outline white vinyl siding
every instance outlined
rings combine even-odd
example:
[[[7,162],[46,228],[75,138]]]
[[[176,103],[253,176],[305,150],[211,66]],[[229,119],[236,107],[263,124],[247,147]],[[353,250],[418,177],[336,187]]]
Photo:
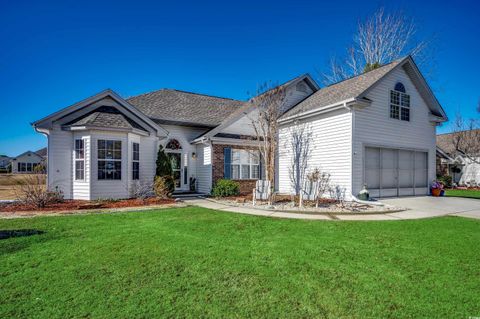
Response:
[[[198,144],[196,147],[196,165],[197,187],[197,191],[201,193],[209,194],[211,190],[212,186],[212,160],[211,156],[212,152],[212,145]]]
[[[427,179],[429,183],[435,178],[436,128],[429,120],[429,109],[419,94],[409,77],[401,67],[390,73],[369,91],[366,96],[372,103],[364,108],[355,110],[354,117],[354,128],[353,139],[354,143],[353,174],[353,194],[356,195],[362,189],[364,181],[364,159],[367,155],[365,151],[366,147],[382,147],[396,149],[414,150],[420,152],[427,152],[427,160],[428,168]],[[390,95],[397,82],[401,82],[410,96],[410,121],[401,121],[390,118]],[[400,165],[406,165],[403,160]],[[417,194],[425,191],[418,190]],[[407,155],[401,154],[402,158]]]
[[[63,131],[59,128],[50,131],[48,139],[48,168],[47,181],[49,189],[57,189],[63,192],[65,199],[72,199],[73,194],[72,192],[73,184],[72,186],[73,178],[73,135],[71,132]]]
[[[351,156],[352,116],[349,110],[344,109],[308,119],[307,126],[311,131],[312,135],[311,140],[311,156],[308,162],[307,172],[317,168],[323,171],[331,174],[331,182],[332,186],[339,186],[345,190],[347,198],[350,198],[351,190]],[[295,130],[295,126],[291,124],[280,128],[279,133],[280,138],[279,143],[279,191],[282,193],[290,193],[294,192],[294,188],[290,179],[290,168],[292,164],[292,151],[290,146],[291,130]]]

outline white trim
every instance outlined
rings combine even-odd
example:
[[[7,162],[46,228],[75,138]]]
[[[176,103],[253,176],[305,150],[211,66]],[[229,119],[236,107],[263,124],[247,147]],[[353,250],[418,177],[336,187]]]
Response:
[[[260,142],[256,141],[248,140],[237,139],[231,138],[213,137],[209,140],[211,140],[212,144],[223,144],[234,145],[253,146],[259,146]]]
[[[131,129],[123,128],[117,128],[93,126],[87,125],[89,126],[82,126],[66,127],[62,127],[62,130],[67,131],[75,131],[96,130],[105,131],[122,132],[130,132],[143,136],[149,136],[148,132],[143,131],[135,128]]]
[[[354,98],[350,98],[345,100],[331,104],[321,108],[311,110],[293,115],[289,117],[280,120],[277,122],[284,124],[295,120],[302,119],[329,112],[337,110],[343,108],[353,106],[358,100]],[[363,104],[367,101],[363,101],[359,104]]]
[[[168,134],[168,131],[159,126],[144,114],[132,105],[130,104],[113,91],[111,89],[107,89],[79,102],[76,103],[39,120],[32,123],[35,128],[44,124],[48,121],[54,121],[64,116],[81,109],[87,105],[89,105],[107,97],[111,98],[131,113],[143,121],[156,131],[158,136],[163,136]]]
[[[256,107],[251,102],[252,98],[249,101],[245,102],[245,106],[242,107],[244,110],[232,118],[228,118],[219,125],[211,130],[207,132],[202,136],[191,141],[192,144],[201,143],[205,139],[210,139],[222,130],[238,120],[243,116],[247,115]],[[276,87],[284,86],[289,87],[295,85],[300,82],[306,79],[311,82],[315,89],[311,91],[316,92],[321,88],[318,85],[308,73],[305,74],[301,75],[296,78]]]

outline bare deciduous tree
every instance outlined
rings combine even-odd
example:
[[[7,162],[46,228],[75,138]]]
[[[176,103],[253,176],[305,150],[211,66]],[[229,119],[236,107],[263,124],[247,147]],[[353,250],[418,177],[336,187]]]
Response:
[[[316,168],[310,172],[307,177],[312,184],[314,185],[315,203],[316,208],[318,208],[320,199],[322,198],[327,191],[329,191],[330,187],[330,174],[326,172],[322,172],[319,168]]]
[[[460,155],[466,158],[470,161],[474,163],[480,164],[480,118],[474,118],[466,119],[459,113],[457,113],[455,120],[453,124],[453,132],[451,142],[453,146],[455,152],[454,156]],[[480,100],[477,106],[478,113],[480,113]]]
[[[285,149],[289,150],[291,159],[291,163],[289,169],[289,176],[292,188],[295,192],[295,195],[299,195],[303,188],[305,180],[307,175],[308,163],[311,156],[312,148],[311,142],[312,138],[312,132],[309,125],[305,123],[295,122],[290,128],[288,133],[289,137],[286,142]],[[302,207],[301,196],[299,198],[299,206]]]
[[[332,58],[330,61],[329,72],[322,74],[323,81],[326,85],[331,84],[376,68],[408,54],[418,58],[419,62],[424,63],[430,60],[423,57],[428,51],[426,50],[431,43],[428,41],[416,41],[415,36],[417,29],[415,21],[409,18],[401,12],[386,13],[384,8],[380,8],[371,16],[364,20],[359,22],[357,31],[353,38],[353,44],[348,47],[346,55],[344,59]]]
[[[282,113],[282,108],[284,104],[286,96],[286,88],[282,85],[276,86],[269,82],[260,85],[254,97],[249,100],[254,109],[248,115],[255,134],[255,139],[259,142],[258,149],[262,159],[265,175],[265,180],[270,181],[270,185],[274,185],[275,165],[275,159],[278,143],[278,120]],[[271,203],[271,197],[268,202]]]

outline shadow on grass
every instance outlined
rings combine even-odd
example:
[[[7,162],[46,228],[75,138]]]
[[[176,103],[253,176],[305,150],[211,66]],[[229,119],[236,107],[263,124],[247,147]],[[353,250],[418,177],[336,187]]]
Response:
[[[6,239],[14,237],[23,237],[35,235],[39,235],[44,233],[44,231],[37,230],[33,229],[23,229],[19,230],[0,230],[0,240]]]

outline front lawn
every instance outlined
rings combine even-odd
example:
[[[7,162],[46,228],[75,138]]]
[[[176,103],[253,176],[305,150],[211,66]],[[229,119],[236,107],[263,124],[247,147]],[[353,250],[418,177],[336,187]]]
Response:
[[[284,220],[233,214],[192,207],[145,212],[0,220],[0,235],[12,237],[0,240],[0,318],[99,318],[205,317],[210,318],[254,317],[287,318],[295,317],[398,318],[466,318],[480,315],[480,221],[453,217],[413,221],[357,222]],[[30,232],[6,232],[24,229]]]
[[[480,190],[473,190],[469,189],[465,190],[457,189],[446,189],[446,196],[453,197],[458,197],[473,198],[480,199]]]

